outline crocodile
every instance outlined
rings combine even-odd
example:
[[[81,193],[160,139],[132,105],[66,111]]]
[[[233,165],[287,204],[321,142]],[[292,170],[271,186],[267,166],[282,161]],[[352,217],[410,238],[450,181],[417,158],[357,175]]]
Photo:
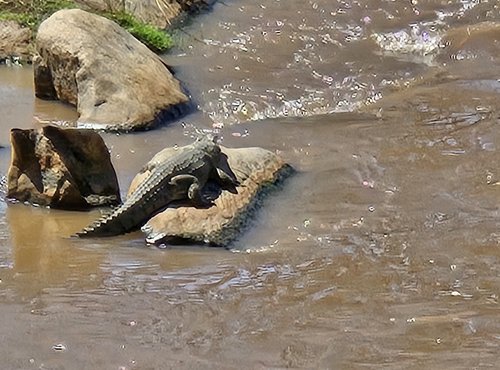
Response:
[[[202,194],[202,189],[210,179],[222,187],[229,186],[234,188],[237,184],[237,179],[218,167],[222,154],[221,150],[217,142],[217,137],[206,136],[196,140],[193,144],[177,148],[176,154],[156,164],[149,175],[130,195],[125,202],[113,210],[108,215],[104,215],[75,235],[79,237],[93,237],[121,235],[138,229],[153,216],[164,208],[173,201],[189,200],[194,206],[206,208],[214,204]]]

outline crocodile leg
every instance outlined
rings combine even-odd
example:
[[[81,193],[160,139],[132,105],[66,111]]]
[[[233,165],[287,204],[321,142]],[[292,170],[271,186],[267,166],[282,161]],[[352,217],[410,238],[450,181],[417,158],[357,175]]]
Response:
[[[199,180],[194,176],[189,174],[181,174],[172,177],[169,182],[169,184],[178,188],[179,189],[189,189],[189,187],[195,182]]]
[[[213,205],[213,203],[202,195],[202,185],[197,177],[189,174],[183,174],[172,177],[170,184],[174,186],[178,189],[188,189],[183,192],[187,193],[187,197],[195,206],[206,207]]]

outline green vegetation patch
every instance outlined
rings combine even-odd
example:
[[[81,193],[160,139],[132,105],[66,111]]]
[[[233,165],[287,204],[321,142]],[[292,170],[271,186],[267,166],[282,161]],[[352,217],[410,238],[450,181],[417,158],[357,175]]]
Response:
[[[60,9],[77,8],[77,4],[74,1],[64,0],[0,0],[1,5],[0,16],[0,20],[11,20],[31,29],[35,34],[41,22]],[[140,21],[130,14],[125,12],[118,12],[114,13],[106,13],[101,15],[114,21],[124,28],[151,49],[157,52],[164,52],[173,46],[173,40],[171,36],[164,31],[154,26]]]
[[[32,17],[26,14],[20,14],[7,11],[0,11],[0,20],[4,20],[13,21],[22,25],[22,26],[29,27],[31,28],[30,24],[33,24],[35,21]]]
[[[0,12],[0,19],[5,20],[13,20],[24,26],[36,31],[40,23],[45,19],[58,10],[68,8],[76,8],[77,6],[73,1],[63,0],[26,0],[22,1],[16,0],[6,0],[2,2],[2,9]]]
[[[108,13],[103,15],[114,21],[124,28],[151,49],[157,52],[162,52],[167,50],[173,46],[173,41],[171,36],[164,31],[154,26],[142,22],[138,20],[131,14],[124,12],[120,12],[116,13]]]

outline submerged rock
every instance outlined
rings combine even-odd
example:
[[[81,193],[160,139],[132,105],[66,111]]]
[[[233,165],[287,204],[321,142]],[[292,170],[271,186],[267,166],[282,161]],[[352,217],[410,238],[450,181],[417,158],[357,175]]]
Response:
[[[207,243],[219,246],[227,246],[238,237],[243,229],[249,224],[253,212],[258,208],[260,201],[270,187],[290,174],[293,170],[278,155],[261,148],[241,148],[237,149],[221,147],[224,154],[223,159],[224,163],[220,163],[220,167],[228,166],[227,172],[233,172],[239,183],[234,191],[208,188],[207,192],[214,198],[214,205],[208,208],[197,208],[184,204],[178,204],[167,209],[151,218],[142,228],[148,243],[157,244],[162,244],[179,239]],[[176,149],[166,148],[152,159],[145,168],[132,182],[129,193],[134,190],[162,158],[167,158],[173,154]]]
[[[36,48],[39,56],[34,59],[35,93],[40,98],[57,99],[75,105],[80,116],[78,122],[78,127],[125,131],[148,129],[181,114],[188,102],[188,98],[182,90],[179,81],[175,79],[161,59],[130,34],[115,23],[105,18],[77,9],[69,9],[56,12],[40,25],[36,39]]]
[[[109,151],[99,134],[88,130],[62,129],[51,126],[47,126],[39,130],[27,129],[11,129],[12,156],[7,181],[7,198],[43,206],[64,209],[86,209],[92,206],[111,205],[119,203],[120,199],[119,187],[116,175],[110,159]]]

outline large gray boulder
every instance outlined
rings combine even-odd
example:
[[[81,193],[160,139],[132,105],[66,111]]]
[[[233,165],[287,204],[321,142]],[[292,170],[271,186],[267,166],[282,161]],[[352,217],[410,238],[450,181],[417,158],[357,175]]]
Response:
[[[142,228],[148,243],[159,245],[180,239],[212,244],[218,246],[228,246],[240,235],[243,230],[251,221],[254,211],[258,209],[265,194],[278,182],[293,172],[292,168],[288,165],[277,155],[267,150],[260,148],[229,148],[221,147],[224,154],[220,167],[228,166],[227,172],[233,172],[240,184],[236,188],[236,192],[222,189],[214,201],[215,205],[208,208],[196,208],[189,204],[182,204],[170,205],[162,212],[151,218]],[[129,194],[133,191],[157,164],[175,153],[175,148],[166,148],[155,156],[133,180],[129,190]]]
[[[77,9],[65,9],[55,13],[40,25],[36,39],[36,49],[39,55],[34,60],[35,82],[35,92],[37,97],[49,99],[54,98],[75,105],[79,114],[78,127],[114,130],[135,130],[148,129],[166,120],[179,115],[188,102],[188,98],[182,90],[179,81],[175,79],[161,59],[130,34],[115,23],[103,17]]]
[[[54,208],[79,210],[89,208],[93,206],[114,205],[120,203],[120,195],[117,177],[111,162],[109,152],[103,140],[98,133],[88,130],[62,129],[51,126],[46,126],[39,130],[29,129],[11,129],[12,156],[7,179],[7,198],[42,206],[49,206]]]

